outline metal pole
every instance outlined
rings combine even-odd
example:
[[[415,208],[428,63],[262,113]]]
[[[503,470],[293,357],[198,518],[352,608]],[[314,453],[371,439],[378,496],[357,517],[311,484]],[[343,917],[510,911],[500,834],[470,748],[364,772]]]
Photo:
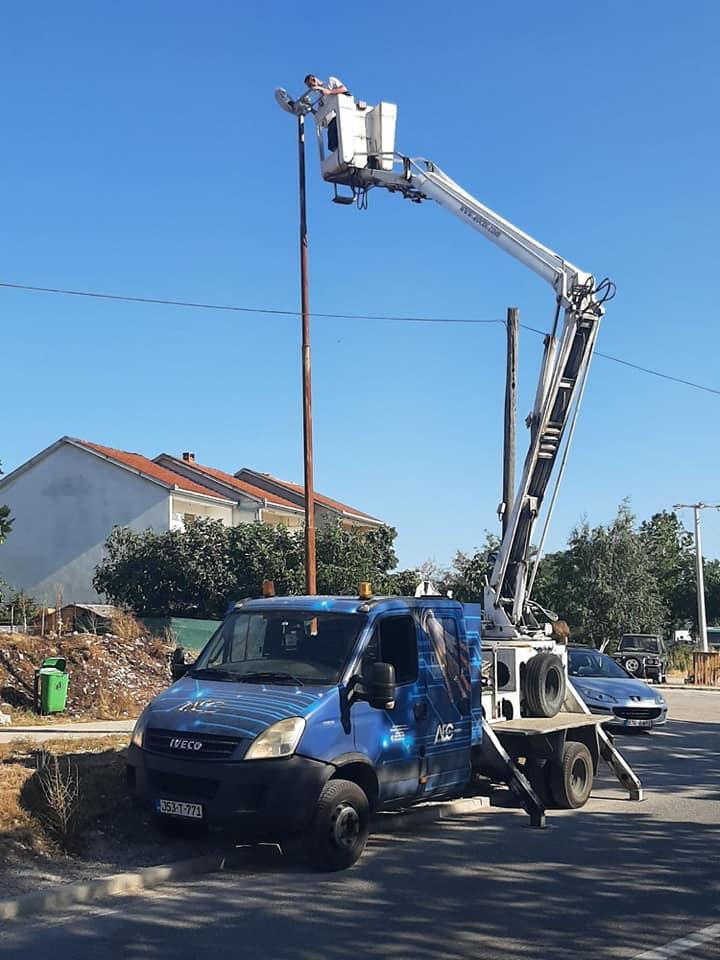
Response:
[[[695,529],[696,563],[697,597],[699,638],[702,651],[708,653],[707,626],[705,600],[703,563],[701,539],[700,518],[700,511],[702,504],[693,505]]]
[[[701,650],[706,653],[709,651],[707,633],[707,625],[705,601],[704,578],[700,523],[700,510],[705,509],[720,509],[720,504],[708,504],[699,502],[692,504],[675,504],[673,509],[693,509],[694,515],[694,528],[696,555],[696,576],[698,620],[698,631]]]
[[[302,341],[303,408],[304,467],[305,507],[305,572],[306,594],[311,595],[317,594],[316,565],[316,551],[314,503],[313,449],[310,335],[308,261],[308,247],[306,203],[305,146],[304,116],[298,115],[299,190],[300,214],[300,265],[301,287]]]
[[[518,360],[518,347],[519,309],[512,307],[507,310],[506,330],[507,334],[507,351],[504,426],[503,496],[504,509],[502,519],[502,532],[504,537],[508,526],[513,503],[515,484],[517,386]]]

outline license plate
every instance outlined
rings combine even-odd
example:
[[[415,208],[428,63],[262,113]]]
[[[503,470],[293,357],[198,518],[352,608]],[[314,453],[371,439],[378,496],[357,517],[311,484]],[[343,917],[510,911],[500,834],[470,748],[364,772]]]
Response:
[[[201,804],[163,799],[158,799],[155,804],[157,812],[174,816],[193,819],[203,819],[203,808]]]
[[[651,726],[652,722],[651,720],[630,718],[625,720],[625,725],[635,727],[647,727]]]

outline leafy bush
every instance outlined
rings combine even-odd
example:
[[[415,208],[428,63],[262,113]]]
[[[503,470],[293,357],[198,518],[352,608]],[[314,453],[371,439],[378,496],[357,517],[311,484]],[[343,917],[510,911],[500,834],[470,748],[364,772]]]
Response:
[[[127,528],[116,527],[105,544],[106,556],[96,570],[92,584],[113,603],[124,605],[146,616],[181,616],[222,618],[229,601],[261,595],[263,579],[272,579],[279,595],[301,594],[304,590],[304,532],[254,523],[228,528],[219,521],[200,519],[190,522],[185,530],[137,533]],[[355,595],[360,581],[369,580],[376,593],[402,594],[413,593],[418,580],[416,571],[393,572],[398,562],[393,547],[396,531],[388,526],[368,531],[345,530],[339,523],[322,526],[316,536],[318,593]]]

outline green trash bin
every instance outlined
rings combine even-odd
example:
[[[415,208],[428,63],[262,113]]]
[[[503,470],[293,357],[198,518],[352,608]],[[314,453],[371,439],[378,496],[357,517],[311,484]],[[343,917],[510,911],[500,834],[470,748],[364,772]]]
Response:
[[[66,671],[66,659],[62,657],[50,657],[43,660],[35,675],[36,702],[39,713],[44,714],[63,712],[66,706],[69,679],[69,675]]]

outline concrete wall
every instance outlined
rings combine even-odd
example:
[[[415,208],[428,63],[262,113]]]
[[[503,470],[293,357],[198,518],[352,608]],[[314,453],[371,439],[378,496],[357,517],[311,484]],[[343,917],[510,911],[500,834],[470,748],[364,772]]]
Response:
[[[0,501],[10,507],[14,522],[12,532],[0,549],[0,576],[12,586],[24,589],[38,601],[54,605],[56,587],[62,587],[64,602],[97,602],[99,598],[91,586],[94,569],[103,557],[103,546],[114,525],[126,525],[139,532],[150,528],[160,532],[170,529],[170,493],[165,488],[69,444],[63,444],[47,456],[21,473],[1,489]]]

